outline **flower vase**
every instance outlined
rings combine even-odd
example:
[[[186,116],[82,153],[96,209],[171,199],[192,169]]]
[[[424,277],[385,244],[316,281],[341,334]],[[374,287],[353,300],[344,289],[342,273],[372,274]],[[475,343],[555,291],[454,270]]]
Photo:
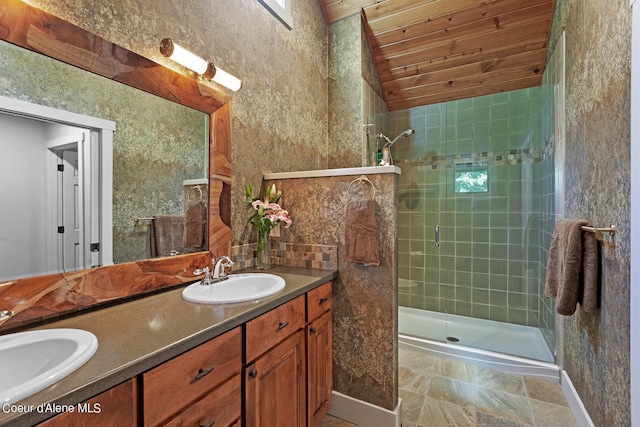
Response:
[[[270,249],[269,236],[270,230],[268,231],[258,231],[258,235],[256,255],[256,267],[259,269],[268,269],[270,266]]]

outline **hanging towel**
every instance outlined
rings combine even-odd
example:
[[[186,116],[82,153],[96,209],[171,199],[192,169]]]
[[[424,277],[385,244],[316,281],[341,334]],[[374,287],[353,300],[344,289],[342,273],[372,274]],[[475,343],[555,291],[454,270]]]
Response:
[[[182,242],[184,227],[184,215],[154,215],[150,232],[151,238],[151,257],[158,257],[169,256],[174,252],[183,253]]]
[[[201,201],[190,201],[187,205],[185,209],[184,224],[184,228],[182,244],[185,252],[193,252],[201,250],[204,244],[206,213],[206,205]]]
[[[379,247],[378,240],[378,230],[375,212],[375,202],[372,200],[350,199],[347,205],[345,224],[345,257],[347,261],[364,264],[365,266],[374,265],[380,265]]]
[[[556,299],[556,312],[561,315],[570,316],[575,312],[577,303],[580,303],[584,311],[592,312],[597,310],[598,302],[598,271],[599,263],[597,241],[594,233],[582,231],[582,226],[591,226],[587,220],[560,220],[555,227],[552,238],[546,276],[545,295]]]

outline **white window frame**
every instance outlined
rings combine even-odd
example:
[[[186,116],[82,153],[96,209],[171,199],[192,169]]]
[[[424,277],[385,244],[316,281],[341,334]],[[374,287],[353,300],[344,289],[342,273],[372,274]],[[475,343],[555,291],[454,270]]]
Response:
[[[293,21],[291,11],[291,0],[257,0],[262,4],[277,18],[291,31],[293,25]]]

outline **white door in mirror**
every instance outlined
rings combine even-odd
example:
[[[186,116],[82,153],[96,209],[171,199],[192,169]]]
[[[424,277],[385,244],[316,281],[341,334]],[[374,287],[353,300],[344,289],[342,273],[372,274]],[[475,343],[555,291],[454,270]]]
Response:
[[[187,301],[196,303],[211,304],[231,303],[251,301],[267,297],[275,294],[281,291],[285,286],[285,280],[281,277],[276,275],[264,273],[249,273],[245,274],[232,274],[226,280],[207,286],[202,285],[201,282],[197,282],[184,289],[181,296]]]
[[[0,405],[12,404],[41,390],[53,384],[82,366],[94,355],[98,347],[98,341],[95,335],[87,331],[67,328],[29,331],[16,333],[0,336]]]

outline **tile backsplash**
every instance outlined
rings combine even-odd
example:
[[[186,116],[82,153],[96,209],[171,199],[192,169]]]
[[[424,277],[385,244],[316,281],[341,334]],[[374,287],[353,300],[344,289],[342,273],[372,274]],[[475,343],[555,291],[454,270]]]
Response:
[[[336,270],[338,266],[337,246],[329,245],[308,244],[279,242],[274,239],[270,239],[271,255],[271,261],[272,265],[283,265],[297,267],[315,268],[329,270]],[[231,258],[235,261],[234,270],[239,270],[255,266],[256,254],[256,243],[231,246]]]

